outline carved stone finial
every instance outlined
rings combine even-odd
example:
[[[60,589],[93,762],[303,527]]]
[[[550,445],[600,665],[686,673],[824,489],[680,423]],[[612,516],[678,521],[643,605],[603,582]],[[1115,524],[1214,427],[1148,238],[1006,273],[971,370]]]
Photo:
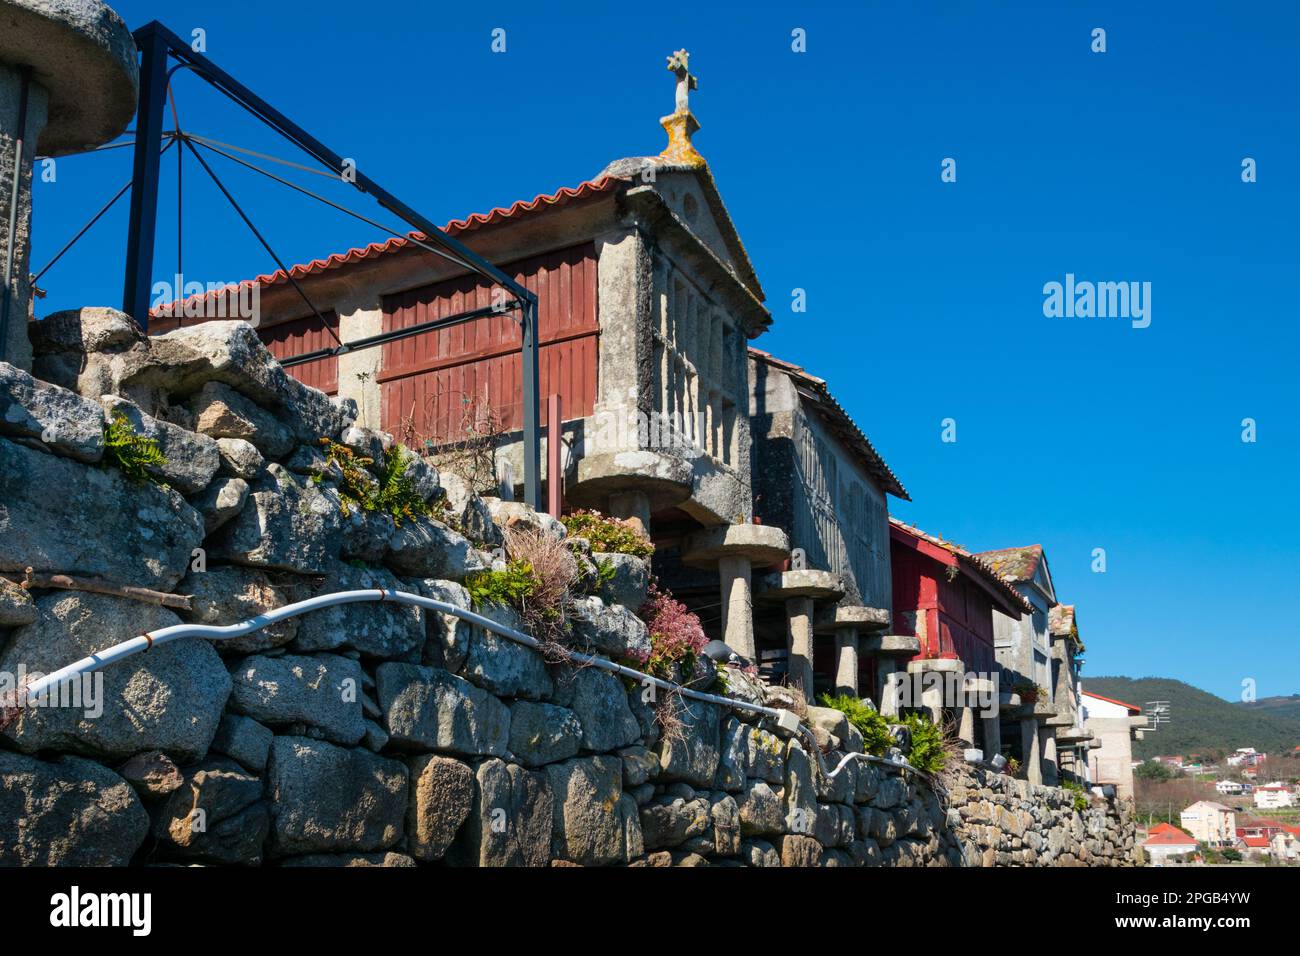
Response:
[[[671,115],[661,118],[660,122],[668,134],[669,140],[667,148],[660,154],[660,158],[675,164],[690,165],[705,165],[705,160],[692,146],[691,137],[701,126],[691,112],[689,105],[689,92],[698,88],[698,78],[689,72],[689,52],[682,48],[667,57],[667,69],[676,75],[675,110]]]

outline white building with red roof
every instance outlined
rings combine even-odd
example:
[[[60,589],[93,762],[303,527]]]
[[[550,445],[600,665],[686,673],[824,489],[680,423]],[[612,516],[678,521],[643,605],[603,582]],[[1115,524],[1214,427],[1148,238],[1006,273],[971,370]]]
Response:
[[[1199,845],[1195,838],[1183,830],[1168,824],[1162,824],[1151,830],[1147,838],[1141,844],[1151,864],[1158,866],[1165,865],[1175,858],[1187,857],[1197,852]]]
[[[1095,785],[1113,785],[1121,798],[1133,799],[1133,768],[1132,741],[1143,733],[1146,723],[1139,706],[1089,692],[1085,686],[1079,695],[1084,725],[1094,736],[1088,753],[1090,782]]]

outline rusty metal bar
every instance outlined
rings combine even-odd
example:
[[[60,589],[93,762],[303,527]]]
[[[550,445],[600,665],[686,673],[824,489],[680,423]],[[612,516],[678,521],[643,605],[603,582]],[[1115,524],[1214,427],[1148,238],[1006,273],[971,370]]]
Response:
[[[563,476],[561,459],[562,435],[561,395],[555,392],[548,399],[547,434],[547,512],[556,519],[560,518],[562,511]]]

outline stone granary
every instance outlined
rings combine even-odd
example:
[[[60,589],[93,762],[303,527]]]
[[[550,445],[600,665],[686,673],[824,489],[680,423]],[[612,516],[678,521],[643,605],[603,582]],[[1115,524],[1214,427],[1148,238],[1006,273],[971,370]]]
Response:
[[[994,624],[996,660],[1002,671],[1003,684],[1009,685],[1016,699],[1008,703],[1008,715],[1020,722],[1021,758],[1030,781],[1055,784],[1058,774],[1055,734],[1061,718],[1055,707],[1049,612],[1057,603],[1048,563],[1042,545],[1036,545],[986,551],[978,555],[1009,581],[1033,606],[1033,613],[1013,618],[995,611]]]
[[[73,154],[105,143],[123,133],[135,112],[138,78],[135,43],[119,15],[97,0],[3,0],[0,4],[0,267],[3,271],[3,298],[0,302],[0,359],[23,369],[31,369],[32,354],[26,331],[30,313],[31,287],[29,277],[31,214],[31,183],[34,158]]]
[[[763,523],[786,529],[794,557],[790,569],[770,572],[758,583],[756,622],[759,651],[780,658],[786,651],[786,616],[791,621],[790,674],[809,693],[829,690],[877,699],[874,658],[864,647],[890,628],[892,599],[887,495],[911,500],[892,470],[831,393],[825,381],[792,364],[751,347],[749,366],[754,512]]]
[[[756,583],[764,585],[759,611],[767,647],[799,650],[799,677],[813,694],[813,671],[844,671],[844,686],[857,686],[856,636],[888,628],[890,598],[886,494],[907,494],[865,436],[814,378],[747,348],[771,323],[763,291],[707,164],[690,142],[697,125],[688,105],[693,79],[684,52],[669,58],[678,93],[674,112],[661,120],[670,140],[662,154],[614,161],[590,181],[446,225],[447,232],[539,293],[541,395],[559,395],[562,409],[563,506],[640,519],[656,542],[656,572],[684,601],[700,609],[708,629],[746,659],[758,659],[754,612]],[[374,348],[291,366],[291,374],[333,396],[357,402],[360,424],[382,429],[413,445],[436,449],[495,416],[497,475],[476,491],[512,496],[522,475],[519,331],[511,315],[490,315]],[[397,238],[252,279],[259,287],[259,309],[251,322],[272,353],[283,360],[333,344],[331,334],[307,307],[291,276],[343,342],[492,304],[492,284]],[[756,510],[753,474],[791,449],[775,432],[809,443],[797,453],[828,456],[825,473],[807,472],[798,497],[783,502],[773,488]],[[149,331],[159,334],[221,313],[230,293],[192,298],[155,311]],[[755,453],[751,428],[770,429],[772,444]],[[791,564],[791,534],[804,556]],[[784,586],[761,575],[791,573]],[[813,654],[814,632],[824,652]],[[771,383],[771,395],[753,392]]]
[[[958,738],[968,747],[981,749],[988,760],[1002,752],[999,700],[993,700],[993,693],[1008,693],[998,677],[994,643],[994,616],[1016,619],[1033,611],[1033,605],[984,559],[952,543],[891,518],[890,536],[895,634],[877,638],[882,709],[892,714],[897,711],[896,693],[890,691],[890,684],[909,677],[924,686],[927,674],[960,676],[962,698],[943,701],[936,691],[927,691],[920,702],[913,701],[913,706],[926,706],[936,717],[945,707],[955,712]],[[991,712],[977,717],[976,699],[982,691]]]
[[[676,112],[662,119],[670,144],[660,155],[621,159],[578,185],[446,224],[445,231],[514,275],[540,297],[540,393],[562,398],[566,501],[685,530],[750,521],[747,343],[771,324],[761,287],[704,159],[691,148],[689,134],[698,127],[682,95]],[[480,318],[382,346],[295,367],[292,374],[332,395],[357,401],[361,424],[437,444],[462,436],[466,409],[492,411],[503,436],[498,456],[514,483],[522,483],[519,330],[512,314]],[[284,359],[334,342],[288,280],[291,275],[345,342],[493,303],[492,284],[400,237],[253,279],[260,287],[259,316],[252,322],[274,355]],[[151,323],[151,333],[188,323],[186,302]],[[680,87],[690,82],[683,56],[675,69]]]
[[[1059,771],[1077,782],[1085,784],[1090,780],[1088,752],[1095,738],[1091,728],[1087,726],[1081,703],[1080,673],[1083,665],[1084,644],[1080,638],[1075,605],[1058,604],[1049,610],[1049,632],[1052,642],[1051,668],[1053,699],[1057,714],[1053,719]]]

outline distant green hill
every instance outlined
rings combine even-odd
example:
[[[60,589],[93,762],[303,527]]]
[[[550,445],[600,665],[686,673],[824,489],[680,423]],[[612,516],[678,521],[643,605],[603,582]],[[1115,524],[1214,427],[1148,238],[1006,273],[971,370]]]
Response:
[[[1230,702],[1180,681],[1162,678],[1086,677],[1083,682],[1084,690],[1142,707],[1154,700],[1169,701],[1169,722],[1162,725],[1158,731],[1146,733],[1144,740],[1134,742],[1135,755],[1143,759],[1158,755],[1189,755],[1210,752],[1228,753],[1240,747],[1252,747],[1271,754],[1291,752],[1300,742],[1300,713],[1300,696],[1288,698],[1268,698],[1249,706]],[[1278,705],[1265,703],[1272,701],[1290,702]]]
[[[1246,709],[1292,720],[1300,721],[1300,694],[1286,696],[1278,696],[1262,698],[1254,702],[1238,705]]]

